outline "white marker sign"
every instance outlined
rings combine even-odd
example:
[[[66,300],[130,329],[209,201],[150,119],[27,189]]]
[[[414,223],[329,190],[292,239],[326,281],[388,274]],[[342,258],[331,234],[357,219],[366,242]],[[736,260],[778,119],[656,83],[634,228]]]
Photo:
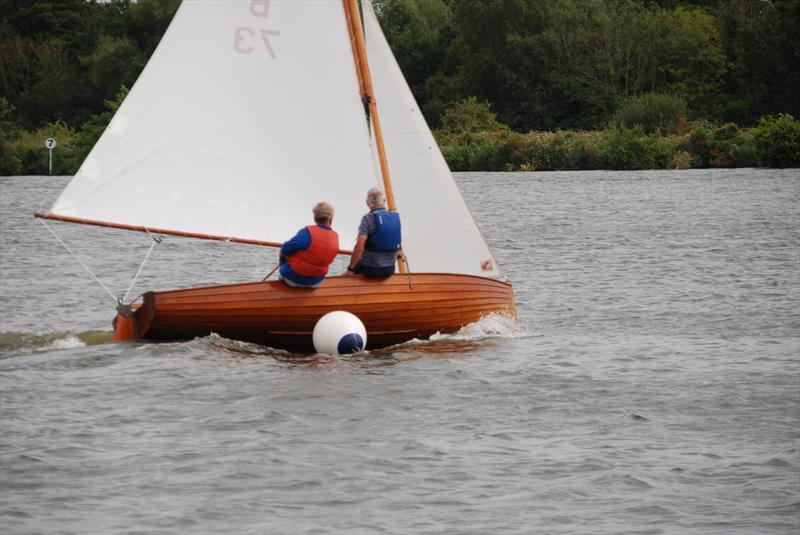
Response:
[[[45,145],[49,150],[49,174],[52,174],[52,156],[53,150],[57,145],[57,141],[53,138],[49,138],[45,140]]]

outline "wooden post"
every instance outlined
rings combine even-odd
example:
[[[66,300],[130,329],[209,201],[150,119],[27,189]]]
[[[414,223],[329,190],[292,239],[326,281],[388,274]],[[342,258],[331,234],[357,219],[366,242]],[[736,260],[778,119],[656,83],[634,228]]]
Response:
[[[388,210],[392,211],[396,210],[381,127],[369,68],[362,24],[356,0],[343,0],[344,7],[348,23],[358,78],[362,96],[367,102],[369,107],[370,117],[374,130]],[[404,258],[398,260],[399,272],[404,273],[408,272],[407,264]]]

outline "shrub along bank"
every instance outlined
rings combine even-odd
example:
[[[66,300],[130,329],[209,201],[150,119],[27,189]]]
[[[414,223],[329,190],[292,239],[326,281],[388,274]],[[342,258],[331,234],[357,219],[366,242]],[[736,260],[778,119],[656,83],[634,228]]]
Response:
[[[598,132],[569,131],[517,133],[497,122],[493,115],[486,113],[488,105],[469,99],[448,110],[443,119],[443,127],[434,133],[445,158],[453,171],[536,171],[609,169],[620,170],[708,168],[713,167],[800,167],[800,122],[787,114],[762,118],[756,127],[740,128],[732,123],[716,125],[700,120],[691,122],[681,116],[676,119],[668,113],[660,120],[669,125],[669,129],[660,127],[651,120],[644,124],[631,117],[621,120],[612,120],[607,128]],[[448,118],[448,114],[479,116],[476,120]],[[453,128],[454,123],[463,126],[460,132]]]
[[[800,167],[800,121],[787,114],[762,118],[754,128],[740,128],[732,123],[716,125],[700,120],[691,122],[672,113],[652,114],[652,105],[641,121],[629,109],[611,121],[608,127],[601,131],[515,132],[498,121],[487,105],[471,98],[450,107],[442,117],[442,127],[433,133],[452,171],[513,171],[678,169],[720,167]],[[50,123],[33,131],[15,128],[7,118],[14,109],[0,96],[0,175],[43,175],[48,173],[48,153],[43,141],[52,136],[59,143],[53,154],[53,174],[64,175],[74,174],[101,134],[127,93],[123,86],[113,101],[106,101],[106,111],[92,116],[76,131],[62,121]],[[683,113],[682,107],[676,106],[677,113]]]

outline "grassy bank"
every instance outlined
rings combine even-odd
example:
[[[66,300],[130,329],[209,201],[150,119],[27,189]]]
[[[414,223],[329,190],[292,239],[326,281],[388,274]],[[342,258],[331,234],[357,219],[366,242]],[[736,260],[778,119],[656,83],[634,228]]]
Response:
[[[628,115],[620,114],[602,131],[515,132],[496,120],[488,105],[471,98],[448,109],[442,118],[442,127],[433,133],[452,171],[515,171],[676,169],[722,167],[800,167],[800,122],[787,114],[763,117],[755,127],[741,128],[732,123],[717,125],[702,120],[687,121],[680,106],[668,111],[669,98],[660,104],[652,102]],[[53,154],[53,174],[66,175],[74,174],[105,128],[128,92],[123,86],[113,101],[106,101],[106,111],[92,116],[76,131],[60,120],[32,131],[21,129],[8,120],[14,110],[0,97],[0,175],[40,175],[48,173],[48,152],[44,145],[46,138],[56,138],[58,145]]]
[[[455,171],[535,171],[607,169],[614,170],[708,168],[713,167],[800,167],[800,122],[787,115],[762,119],[756,128],[740,128],[731,123],[716,126],[703,121],[682,123],[673,131],[667,134],[659,132],[648,133],[639,125],[629,127],[618,125],[597,132],[569,131],[517,133],[506,129],[468,131],[457,133],[442,131],[435,132],[437,141],[451,169]]]

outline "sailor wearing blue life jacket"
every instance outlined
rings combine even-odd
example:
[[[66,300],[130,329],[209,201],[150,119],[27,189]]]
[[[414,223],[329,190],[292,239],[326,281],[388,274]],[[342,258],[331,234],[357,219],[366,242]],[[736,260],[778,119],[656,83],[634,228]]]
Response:
[[[366,201],[370,212],[362,217],[359,227],[357,240],[352,253],[348,271],[356,274],[360,274],[370,278],[385,278],[394,274],[397,257],[402,257],[401,242],[401,226],[399,213],[386,211],[384,193],[378,188],[373,188],[368,191]]]
[[[339,251],[339,240],[338,235],[331,227],[334,211],[332,206],[325,202],[319,202],[313,209],[313,214],[316,225],[305,227],[299,230],[295,236],[282,244],[280,252],[281,265],[279,271],[280,277],[288,286],[297,287],[317,287],[323,280],[328,271],[328,267],[332,263]]]

